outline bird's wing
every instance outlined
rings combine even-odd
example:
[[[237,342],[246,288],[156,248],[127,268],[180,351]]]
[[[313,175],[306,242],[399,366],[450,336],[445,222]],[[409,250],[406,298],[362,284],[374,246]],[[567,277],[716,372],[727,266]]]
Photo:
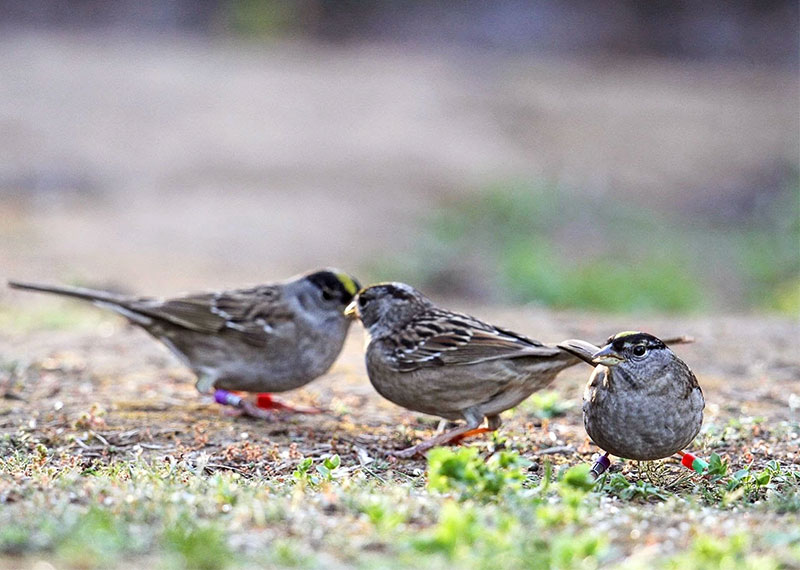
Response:
[[[422,368],[449,365],[469,365],[490,360],[531,356],[549,357],[561,353],[560,349],[546,346],[524,336],[483,322],[467,315],[436,309],[430,309],[413,320],[390,342],[388,358],[391,367],[399,371],[410,371]]]
[[[246,342],[257,346],[265,345],[280,327],[293,320],[294,314],[277,286],[267,285],[247,289],[192,295],[165,300],[142,299],[128,304],[130,309],[175,326],[207,334],[219,333],[225,330],[240,334]]]

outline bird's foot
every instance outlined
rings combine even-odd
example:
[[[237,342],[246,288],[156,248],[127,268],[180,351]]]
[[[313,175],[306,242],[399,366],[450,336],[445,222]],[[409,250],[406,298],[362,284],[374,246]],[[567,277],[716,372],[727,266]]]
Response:
[[[452,438],[448,443],[455,444],[459,444],[465,439],[471,437],[489,432],[496,431],[488,427],[479,427],[470,430],[462,434],[457,435]]]
[[[258,393],[255,406],[263,410],[276,410],[285,411],[293,413],[316,414],[324,413],[326,410],[311,406],[294,405],[286,402],[270,393]]]
[[[243,399],[241,405],[237,408],[242,411],[242,415],[252,417],[257,419],[270,420],[270,421],[275,419],[275,415],[273,412],[263,409],[256,405],[248,401]]]
[[[488,432],[495,431],[495,426],[481,427],[472,427],[469,425],[464,425],[447,432],[443,433],[421,442],[414,446],[402,450],[386,452],[387,454],[398,458],[410,458],[419,455],[432,448],[441,445],[460,442],[463,438]]]
[[[423,444],[419,444],[405,449],[399,450],[391,450],[386,452],[386,456],[391,456],[402,459],[409,459],[414,457],[419,454],[421,455],[425,451],[431,447],[429,446],[423,447],[424,441]]]

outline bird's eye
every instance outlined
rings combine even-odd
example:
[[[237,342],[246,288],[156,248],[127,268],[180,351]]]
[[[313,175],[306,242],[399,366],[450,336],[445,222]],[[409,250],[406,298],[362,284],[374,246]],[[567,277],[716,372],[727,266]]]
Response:
[[[322,291],[322,298],[327,301],[334,299],[334,294],[329,290],[326,289]]]
[[[646,347],[642,345],[638,345],[633,348],[633,354],[636,356],[640,357],[645,355],[647,351]]]
[[[360,307],[364,307],[366,305],[367,301],[367,299],[363,296],[359,296],[358,303],[358,304]]]

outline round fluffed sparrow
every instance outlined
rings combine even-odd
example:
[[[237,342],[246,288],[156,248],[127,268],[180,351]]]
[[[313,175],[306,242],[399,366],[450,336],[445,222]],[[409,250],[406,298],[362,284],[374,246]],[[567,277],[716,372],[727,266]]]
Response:
[[[704,398],[696,377],[685,363],[671,351],[663,341],[649,334],[640,332],[622,332],[608,339],[606,346],[600,348],[576,339],[558,344],[595,367],[584,392],[583,411],[584,425],[589,436],[603,451],[623,458],[637,460],[657,460],[678,453],[691,443],[699,432],[703,420]]]

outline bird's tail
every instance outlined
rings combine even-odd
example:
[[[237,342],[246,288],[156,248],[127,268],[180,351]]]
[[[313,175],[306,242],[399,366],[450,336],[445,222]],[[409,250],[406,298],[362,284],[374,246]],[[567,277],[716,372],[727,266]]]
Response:
[[[153,323],[153,317],[132,307],[132,300],[125,296],[109,292],[78,287],[48,285],[8,280],[9,288],[50,293],[85,300],[91,302],[99,307],[111,310],[146,328]]]
[[[583,361],[595,366],[592,360],[592,355],[599,351],[600,348],[588,342],[576,339],[570,339],[557,344],[558,347]]]
[[[120,305],[125,303],[126,299],[124,296],[108,292],[78,287],[40,284],[34,283],[9,280],[8,285],[10,288],[17,289],[50,293],[96,302],[106,303],[114,305]]]

